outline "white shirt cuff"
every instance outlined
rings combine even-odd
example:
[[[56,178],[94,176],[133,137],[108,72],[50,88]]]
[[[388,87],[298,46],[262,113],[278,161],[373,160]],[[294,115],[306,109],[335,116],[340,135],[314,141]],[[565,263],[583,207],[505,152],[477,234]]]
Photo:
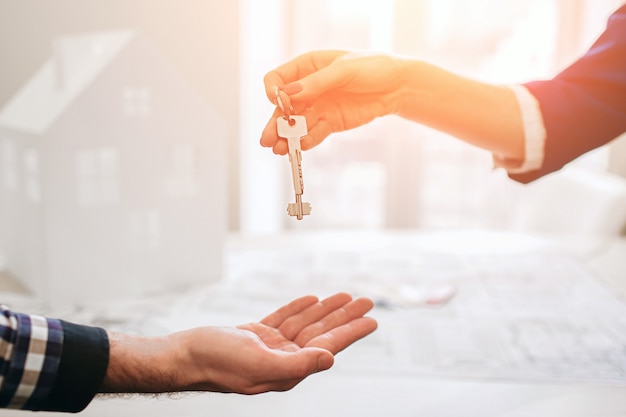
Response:
[[[494,167],[503,167],[508,173],[515,174],[525,173],[531,171],[541,168],[544,158],[544,149],[546,137],[545,127],[540,109],[539,104],[535,97],[522,85],[510,85],[509,87],[517,98],[521,113],[524,131],[525,149],[525,157],[523,161],[506,159],[493,154]]]

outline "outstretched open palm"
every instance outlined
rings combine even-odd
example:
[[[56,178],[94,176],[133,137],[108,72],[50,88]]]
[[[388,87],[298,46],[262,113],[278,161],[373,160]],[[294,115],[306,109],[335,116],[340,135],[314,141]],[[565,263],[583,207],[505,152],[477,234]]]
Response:
[[[372,332],[376,327],[376,322],[372,319],[364,316],[373,306],[371,300],[364,298],[353,300],[351,296],[345,293],[339,293],[318,302],[317,297],[311,296],[302,297],[282,307],[259,322],[245,324],[237,327],[252,332],[269,348],[292,352],[305,347],[314,347],[326,349],[334,355],[354,342]]]
[[[378,324],[374,319],[364,316],[373,306],[372,300],[365,298],[353,299],[348,293],[338,293],[320,301],[314,296],[301,297],[280,308],[260,321],[241,325],[236,327],[205,327],[192,329],[175,334],[186,358],[183,362],[189,364],[190,373],[179,373],[186,382],[182,383],[186,390],[202,390],[254,394],[269,391],[284,391],[292,388],[311,374],[330,368],[334,362],[334,355],[375,330]]]

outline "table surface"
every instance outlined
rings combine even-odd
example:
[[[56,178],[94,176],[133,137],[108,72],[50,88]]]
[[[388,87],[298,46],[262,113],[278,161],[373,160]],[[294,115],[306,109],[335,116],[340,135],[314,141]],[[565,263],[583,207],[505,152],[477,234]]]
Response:
[[[343,289],[377,298],[378,305],[372,313],[381,323],[377,332],[338,355],[334,368],[309,378],[289,392],[249,396],[214,394],[181,394],[170,397],[97,398],[81,415],[90,416],[207,416],[354,416],[551,416],[626,416],[626,361],[612,355],[617,345],[623,352],[626,340],[620,338],[626,316],[626,241],[619,239],[537,236],[492,232],[465,231],[461,232],[343,232],[254,237],[233,236],[226,245],[226,272],[223,284],[179,297],[155,322],[139,319],[128,327],[139,327],[146,333],[158,333],[201,324],[235,324],[256,319],[290,298],[310,292],[322,295]],[[513,327],[520,339],[526,334],[525,352],[537,361],[536,366],[521,367],[529,358],[494,354],[491,363],[484,352],[499,337],[505,339]],[[448,301],[434,307],[428,297],[450,286],[456,291]],[[435,366],[429,366],[426,340],[440,344]],[[617,327],[611,330],[595,328],[599,321]],[[575,333],[571,326],[584,321],[582,333]],[[597,362],[589,361],[598,352],[609,352]],[[16,411],[3,411],[3,416],[23,415]],[[579,309],[581,319],[569,317]],[[578,360],[576,348],[587,362]],[[555,330],[557,338],[545,334]],[[556,346],[559,355],[550,357]],[[601,339],[608,334],[616,339]]]

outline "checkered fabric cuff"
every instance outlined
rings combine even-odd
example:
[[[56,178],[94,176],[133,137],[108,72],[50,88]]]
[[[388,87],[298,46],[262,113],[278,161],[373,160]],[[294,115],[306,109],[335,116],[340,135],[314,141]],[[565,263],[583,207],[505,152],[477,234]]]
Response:
[[[6,306],[0,305],[0,408],[39,409],[38,405],[47,398],[54,384],[60,362],[63,340],[63,329],[59,320],[12,312]]]

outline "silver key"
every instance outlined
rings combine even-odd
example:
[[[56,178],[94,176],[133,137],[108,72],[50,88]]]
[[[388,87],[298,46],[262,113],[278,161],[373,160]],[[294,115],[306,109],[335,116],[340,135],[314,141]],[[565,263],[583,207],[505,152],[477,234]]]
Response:
[[[293,183],[295,194],[295,203],[288,204],[287,211],[290,216],[296,216],[298,220],[302,220],[304,215],[309,215],[311,211],[311,205],[307,202],[302,202],[302,196],[304,189],[301,162],[302,159],[300,141],[302,137],[306,136],[308,132],[305,117],[300,115],[293,115],[289,116],[282,116],[277,118],[277,131],[279,137],[287,139],[289,151],[289,159],[291,166]]]

